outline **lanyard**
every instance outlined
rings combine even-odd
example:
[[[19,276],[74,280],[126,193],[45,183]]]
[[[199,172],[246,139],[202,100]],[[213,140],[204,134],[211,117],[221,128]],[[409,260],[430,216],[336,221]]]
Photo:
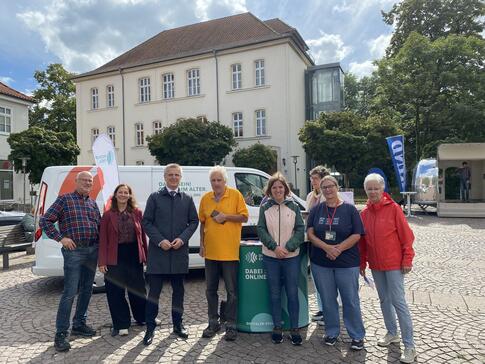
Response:
[[[329,205],[325,204],[327,215],[327,223],[329,221],[329,227],[329,231],[331,231],[334,218],[336,211],[338,207],[338,205],[335,207],[332,215],[330,221],[329,220],[329,216],[328,206]]]

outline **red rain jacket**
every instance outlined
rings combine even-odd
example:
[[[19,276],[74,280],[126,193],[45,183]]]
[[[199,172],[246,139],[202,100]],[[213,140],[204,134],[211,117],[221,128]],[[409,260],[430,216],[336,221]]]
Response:
[[[393,201],[391,197],[386,193],[384,193],[380,202],[375,204],[368,202],[361,212],[361,216],[365,230],[365,234],[360,238],[359,246],[361,259],[360,268],[365,269],[368,261],[370,269],[382,271],[394,270],[398,270],[405,266],[410,267],[415,254],[412,245],[415,238],[413,233],[399,205]]]

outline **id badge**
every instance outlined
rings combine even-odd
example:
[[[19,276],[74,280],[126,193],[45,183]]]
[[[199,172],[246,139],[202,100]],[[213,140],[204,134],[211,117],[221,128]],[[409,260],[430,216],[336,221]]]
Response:
[[[331,241],[335,241],[336,239],[336,232],[334,231],[326,231],[325,234],[325,240]]]

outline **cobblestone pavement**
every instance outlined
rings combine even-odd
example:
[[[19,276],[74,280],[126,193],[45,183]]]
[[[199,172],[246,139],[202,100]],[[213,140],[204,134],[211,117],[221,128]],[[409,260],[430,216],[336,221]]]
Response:
[[[202,331],[206,325],[206,304],[203,279],[200,274],[191,275],[186,285],[186,309],[185,322],[191,336],[186,342],[170,334],[171,325],[167,316],[170,299],[170,288],[162,293],[160,318],[163,325],[157,330],[153,344],[148,347],[142,345],[143,327],[133,327],[127,337],[110,337],[110,321],[105,294],[92,295],[88,323],[96,327],[97,335],[93,338],[71,338],[72,349],[67,353],[56,353],[52,345],[56,310],[62,287],[62,280],[58,278],[40,278],[31,274],[32,256],[17,254],[11,257],[11,269],[0,272],[0,363],[105,362],[223,362],[286,363],[307,362],[330,363],[396,363],[400,355],[400,346],[394,344],[387,348],[376,347],[376,341],[385,333],[376,292],[367,286],[361,289],[362,310],[367,331],[366,349],[360,352],[349,351],[349,338],[344,334],[341,341],[333,348],[322,344],[323,329],[312,322],[304,331],[304,341],[302,347],[293,347],[288,340],[279,345],[271,344],[268,334],[248,334],[240,333],[236,342],[225,342],[220,334],[210,340],[201,338]],[[407,294],[415,326],[415,337],[418,353],[418,363],[485,363],[485,219],[439,219],[434,216],[419,216],[410,220],[417,238],[415,245],[417,255],[413,272],[406,279]],[[315,312],[315,298],[312,290],[310,294],[310,310]]]

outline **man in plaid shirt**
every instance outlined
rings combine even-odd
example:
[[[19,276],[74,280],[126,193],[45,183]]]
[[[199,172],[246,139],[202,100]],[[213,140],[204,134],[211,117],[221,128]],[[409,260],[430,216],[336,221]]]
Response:
[[[68,339],[67,341],[72,305],[76,294],[78,294],[76,309],[73,322],[71,334],[89,337],[95,335],[96,331],[86,324],[87,310],[91,296],[93,283],[97,264],[98,252],[98,234],[101,216],[95,201],[88,197],[93,185],[93,177],[90,172],[82,171],[76,177],[76,191],[58,197],[48,210],[40,219],[40,226],[49,238],[62,243],[62,252],[64,260],[64,289],[59,304],[56,321],[56,331],[54,346],[57,351],[67,351],[71,348]],[[54,227],[57,221],[59,228]]]

